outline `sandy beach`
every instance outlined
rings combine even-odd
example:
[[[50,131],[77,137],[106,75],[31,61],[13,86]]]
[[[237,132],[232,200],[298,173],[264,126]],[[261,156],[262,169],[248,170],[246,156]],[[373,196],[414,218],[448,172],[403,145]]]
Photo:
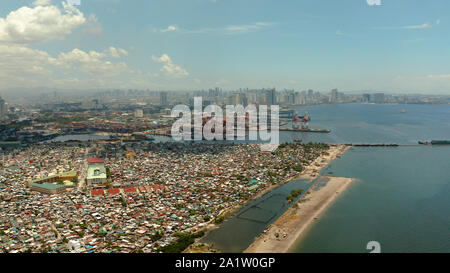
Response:
[[[307,228],[311,225],[332,202],[350,185],[353,179],[341,177],[323,177],[329,179],[325,186],[314,185],[312,189],[294,205],[289,209],[243,252],[247,253],[286,253],[298,240],[304,233]]]
[[[334,160],[338,158],[349,149],[351,148],[351,147],[343,145],[332,145],[328,151],[328,155],[324,155],[319,157],[313,162],[310,165],[306,166],[299,178],[303,178],[313,180],[317,178],[318,177],[321,170]]]
[[[338,158],[350,148],[349,146],[341,145],[331,145],[328,151],[328,153],[319,157],[309,165],[305,167],[303,171],[299,175],[287,178],[281,182],[274,185],[270,185],[255,195],[251,197],[249,201],[260,197],[264,195],[278,187],[284,184],[296,179],[308,179],[312,181],[319,176],[320,171],[334,160]],[[225,209],[219,213],[219,215],[232,214],[240,209],[244,204],[240,204],[233,207]],[[206,226],[207,231],[205,235],[210,231],[219,227],[221,224],[216,224],[211,220]],[[252,251],[252,246],[256,244],[259,239],[258,239],[244,252],[265,252],[263,251]],[[190,247],[184,252],[198,252],[195,245]],[[290,210],[289,210],[279,218],[277,222],[285,216]],[[307,198],[310,197],[309,193]],[[265,235],[263,234],[258,238]],[[299,203],[302,199],[298,201]]]

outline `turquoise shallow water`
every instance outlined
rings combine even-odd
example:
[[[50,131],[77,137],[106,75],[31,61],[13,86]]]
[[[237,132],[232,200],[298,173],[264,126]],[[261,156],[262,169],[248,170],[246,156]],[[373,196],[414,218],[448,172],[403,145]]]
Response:
[[[380,242],[382,252],[450,252],[450,146],[434,147],[419,146],[418,147],[384,148],[357,148],[346,153],[341,159],[334,162],[322,172],[333,172],[334,176],[354,177],[358,179],[319,219],[292,251],[297,252],[367,252],[366,247],[367,242],[374,240]]]
[[[333,162],[323,173],[338,176],[352,177],[358,179],[309,229],[293,249],[293,252],[368,252],[365,247],[369,241],[380,241],[382,252],[450,252],[450,146],[407,146],[395,148],[355,148],[349,151],[340,159]],[[299,113],[309,112],[312,118],[311,127],[332,129],[331,134],[317,134],[280,132],[280,141],[284,142],[299,139],[305,142],[354,143],[385,143],[416,144],[419,139],[450,139],[450,105],[433,106],[423,105],[365,105],[351,104],[302,107],[296,108]],[[233,216],[218,229],[208,235],[205,241],[212,242],[217,247],[226,252],[239,252],[246,248],[264,229],[268,224],[257,226],[240,218],[239,224]],[[283,207],[276,215],[281,215],[288,207]],[[406,113],[400,113],[400,109],[406,109]],[[258,217],[264,217],[259,210]],[[277,199],[272,199],[274,207]],[[278,188],[282,192],[285,186]]]

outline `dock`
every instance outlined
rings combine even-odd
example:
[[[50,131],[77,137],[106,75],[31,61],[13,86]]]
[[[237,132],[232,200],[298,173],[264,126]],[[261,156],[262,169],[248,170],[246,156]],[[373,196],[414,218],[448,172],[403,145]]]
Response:
[[[331,131],[332,130],[326,129],[302,129],[284,128],[279,128],[279,131],[299,132],[317,133],[330,133]]]
[[[346,146],[361,147],[398,147],[401,145],[397,144],[366,144],[362,143],[364,144],[345,144]]]

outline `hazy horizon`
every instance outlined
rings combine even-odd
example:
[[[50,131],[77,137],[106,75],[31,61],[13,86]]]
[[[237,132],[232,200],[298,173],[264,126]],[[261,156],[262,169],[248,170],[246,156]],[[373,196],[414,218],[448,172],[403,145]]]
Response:
[[[450,27],[447,12],[450,2],[442,0],[428,2],[400,0],[396,1],[383,0],[380,5],[369,5],[367,0],[321,1],[294,1],[284,2],[264,0],[222,0],[160,1],[82,0],[80,6],[72,6],[63,1],[49,0],[7,1],[0,8],[0,93],[7,95],[13,90],[55,89],[60,90],[89,90],[122,89],[190,91],[219,87],[225,90],[236,90],[240,88],[256,89],[274,87],[278,90],[291,89],[298,91],[311,89],[326,93],[335,88],[347,93],[382,92],[396,94],[450,95],[450,64],[443,61],[449,54],[446,48],[447,33]]]

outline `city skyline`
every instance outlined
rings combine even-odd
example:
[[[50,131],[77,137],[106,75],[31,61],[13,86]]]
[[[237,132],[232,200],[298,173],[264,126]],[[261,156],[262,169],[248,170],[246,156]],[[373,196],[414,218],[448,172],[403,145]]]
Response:
[[[280,4],[273,1],[215,1],[207,0],[185,1],[136,1],[131,6],[128,1],[110,0],[81,1],[81,6],[71,6],[61,1],[40,0],[9,2],[0,7],[0,91],[17,88],[103,89],[198,90],[219,86],[225,90],[245,88],[277,87],[278,91],[285,88],[299,90],[309,89],[329,91],[336,88],[345,92],[361,90],[400,93],[449,94],[450,80],[449,65],[441,61],[449,54],[445,52],[445,34],[449,28],[444,11],[450,5],[445,1],[433,1],[432,5],[417,1],[383,1],[381,5],[369,5],[367,1],[298,1]]]

